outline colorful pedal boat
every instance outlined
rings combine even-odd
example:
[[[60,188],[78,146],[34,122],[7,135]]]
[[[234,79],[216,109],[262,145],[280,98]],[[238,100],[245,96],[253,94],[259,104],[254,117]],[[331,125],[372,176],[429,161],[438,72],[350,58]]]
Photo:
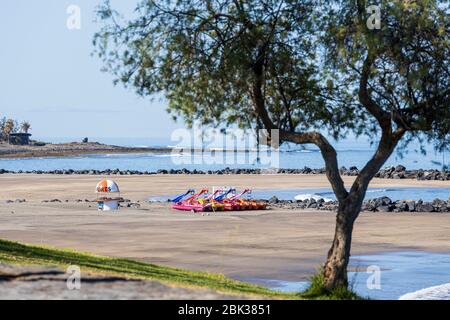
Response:
[[[177,210],[198,212],[215,211],[219,211],[224,210],[228,211],[249,210],[261,210],[267,208],[267,203],[254,200],[246,200],[240,198],[245,194],[251,192],[251,189],[246,189],[239,194],[227,197],[230,193],[235,192],[235,189],[230,189],[224,193],[222,190],[217,190],[213,193],[201,198],[198,198],[209,192],[207,189],[203,189],[195,195],[193,190],[189,189],[186,193],[179,196],[172,201],[175,202],[171,207]],[[194,194],[185,200],[182,199],[189,194]],[[218,196],[215,196],[220,193],[223,193]]]

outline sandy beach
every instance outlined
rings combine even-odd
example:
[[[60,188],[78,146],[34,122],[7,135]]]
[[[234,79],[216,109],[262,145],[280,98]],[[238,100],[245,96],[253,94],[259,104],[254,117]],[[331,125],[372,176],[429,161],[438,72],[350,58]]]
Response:
[[[62,175],[32,174],[2,174],[0,178],[0,200],[24,198],[32,202],[39,202],[43,200],[56,198],[73,200],[82,198],[95,199],[95,186],[98,181],[106,177],[113,179],[119,184],[124,198],[129,198],[133,200],[145,200],[152,196],[173,195],[185,191],[189,188],[198,188],[218,186],[234,186],[238,188],[269,189],[312,188],[328,188],[330,185],[325,175],[279,174],[231,175],[158,175],[136,176],[120,176],[72,175],[68,176]],[[369,188],[402,187],[427,187],[450,188],[450,181],[437,181],[433,180],[421,181],[406,179],[399,180],[389,179],[374,179],[370,184]],[[343,180],[348,188],[356,177],[344,175]]]
[[[220,272],[235,278],[260,278],[291,280],[299,280],[311,275],[324,260],[333,235],[335,213],[311,210],[289,210],[277,209],[255,212],[216,213],[207,216],[171,210],[166,203],[147,203],[143,201],[150,196],[174,194],[184,191],[187,186],[197,188],[219,185],[233,185],[237,187],[273,188],[329,187],[326,177],[321,175],[250,175],[246,176],[188,175],[119,176],[113,178],[120,185],[123,197],[140,202],[140,209],[123,208],[117,213],[99,213],[94,203],[86,202],[76,203],[77,199],[95,199],[94,187],[100,176],[8,175],[0,176],[0,238],[80,250],[98,254],[138,259],[149,262],[197,270]],[[431,251],[450,251],[450,214],[436,213],[368,213],[361,213],[354,231],[353,253],[358,254],[415,249]],[[407,186],[449,187],[450,183],[442,181],[428,181],[375,179],[370,187]],[[5,203],[9,199],[26,199],[25,203]],[[46,203],[42,200],[61,199],[62,203]],[[345,177],[346,184],[351,183],[353,177]]]

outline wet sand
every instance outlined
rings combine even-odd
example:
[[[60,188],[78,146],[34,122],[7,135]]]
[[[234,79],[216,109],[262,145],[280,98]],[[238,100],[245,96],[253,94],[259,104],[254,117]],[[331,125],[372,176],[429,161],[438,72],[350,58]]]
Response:
[[[307,210],[285,210],[281,209],[253,212],[217,213],[205,216],[171,210],[166,203],[150,204],[141,201],[151,196],[174,194],[184,191],[187,186],[198,188],[219,185],[233,185],[237,187],[276,188],[329,187],[326,177],[319,175],[250,175],[246,176],[188,175],[120,176],[112,177],[121,187],[123,197],[142,202],[140,209],[123,208],[118,213],[101,213],[96,210],[95,203],[75,203],[76,199],[94,199],[95,184],[101,177],[93,176],[14,175],[1,175],[0,183],[0,238],[81,250],[99,254],[133,258],[155,263],[197,270],[220,272],[235,278],[263,278],[289,280],[301,280],[310,275],[324,260],[333,236],[335,214],[330,212]],[[353,248],[353,254],[359,254],[416,249],[431,251],[450,252],[450,214],[436,213],[362,213],[355,226]],[[450,182],[435,181],[395,180],[375,179],[371,187],[397,186],[402,187],[426,186],[433,187],[450,187]],[[70,200],[62,203],[41,203],[51,199]],[[25,198],[25,203],[4,203],[8,199],[15,200]],[[348,185],[353,177],[343,177]]]

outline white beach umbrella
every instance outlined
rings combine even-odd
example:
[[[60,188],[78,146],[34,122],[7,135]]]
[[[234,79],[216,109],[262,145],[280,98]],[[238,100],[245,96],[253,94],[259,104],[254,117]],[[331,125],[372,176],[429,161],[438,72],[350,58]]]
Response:
[[[99,182],[96,187],[96,192],[99,193],[119,193],[120,191],[118,186],[117,183],[112,180],[106,179]]]

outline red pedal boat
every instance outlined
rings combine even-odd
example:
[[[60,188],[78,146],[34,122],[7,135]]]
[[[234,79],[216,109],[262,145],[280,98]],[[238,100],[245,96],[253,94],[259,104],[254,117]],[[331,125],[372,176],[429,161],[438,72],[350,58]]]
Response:
[[[208,190],[207,189],[203,189],[198,193],[193,195],[185,200],[180,201],[170,206],[174,209],[185,211],[201,212],[206,211],[211,211],[212,209],[211,204],[209,203],[201,203],[196,199],[200,196],[208,192]]]

